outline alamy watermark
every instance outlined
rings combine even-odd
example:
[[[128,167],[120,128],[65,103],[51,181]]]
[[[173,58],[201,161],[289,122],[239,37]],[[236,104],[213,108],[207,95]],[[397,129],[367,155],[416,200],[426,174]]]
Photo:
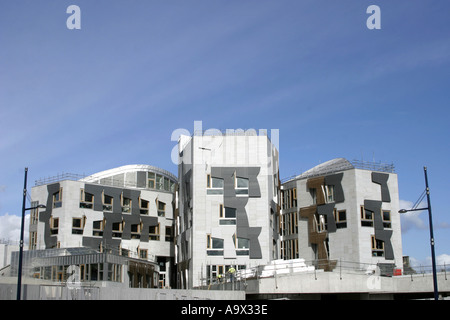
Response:
[[[66,13],[71,15],[66,19],[66,25],[67,29],[72,30],[81,30],[81,8],[77,5],[71,5],[66,8]],[[371,5],[366,9],[366,13],[371,15],[366,19],[366,25],[369,30],[377,29],[377,30],[381,29],[381,10],[379,6],[375,5]]]
[[[229,129],[221,130],[213,128],[204,130],[202,121],[194,121],[194,129],[192,133],[188,130],[184,128],[178,128],[173,131],[171,135],[171,140],[178,143],[173,147],[171,154],[171,160],[176,165],[180,164],[181,159],[186,164],[212,164],[216,163],[239,164],[241,165],[262,163],[275,152],[279,153],[279,129],[270,129],[270,134],[268,129]],[[181,136],[190,137],[196,137],[196,143],[195,147],[203,151],[199,157],[181,157],[185,143],[189,143],[189,138],[185,139]],[[249,138],[238,142],[236,139],[227,139],[227,137],[235,137],[237,136],[244,136]],[[264,139],[252,139],[252,137],[259,137],[266,136],[270,139],[271,145]],[[270,155],[268,149],[273,146],[276,151],[270,150]]]

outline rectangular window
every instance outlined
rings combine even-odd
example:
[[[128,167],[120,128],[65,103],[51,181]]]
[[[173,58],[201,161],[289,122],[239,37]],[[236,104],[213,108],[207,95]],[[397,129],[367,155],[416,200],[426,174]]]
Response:
[[[163,190],[164,185],[163,184],[163,176],[158,174],[156,174],[156,189],[159,190]]]
[[[59,218],[55,218],[51,217],[50,220],[50,231],[51,235],[56,235],[58,234],[59,222]]]
[[[235,191],[236,195],[248,195],[249,181],[249,180],[244,178],[238,177],[235,176]]]
[[[334,209],[334,215],[337,229],[345,228],[347,227],[346,210],[340,210]]]
[[[236,210],[237,209],[233,208],[224,207],[223,214],[224,216],[220,219],[219,220],[219,224],[222,225],[236,225]]]
[[[104,194],[104,191],[102,196],[103,198],[103,211],[105,211],[109,212],[113,211],[113,197],[109,196]]]
[[[206,184],[210,186],[207,189],[207,194],[210,195],[219,195],[223,194],[223,190],[224,184],[223,179],[215,178],[208,175],[210,181]]]
[[[236,255],[249,255],[249,249],[250,243],[249,239],[236,237],[236,234],[233,235],[233,240],[236,250]]]
[[[360,207],[361,213],[361,226],[366,227],[373,227],[373,214],[371,211],[365,210],[364,206],[362,206]]]
[[[141,199],[140,200],[140,214],[144,215],[148,215],[149,213],[149,201]]]
[[[212,249],[207,250],[207,255],[215,255],[222,256],[224,251],[223,252],[224,245],[224,241],[223,239],[210,237],[210,248]]]
[[[165,213],[166,205],[164,202],[159,201],[157,202],[158,208],[158,216],[161,217],[165,217]]]
[[[132,204],[132,200],[121,195],[121,200],[122,212],[125,213],[131,213]]]
[[[164,177],[164,190],[166,191],[170,191],[170,187],[169,180],[168,178]]]
[[[124,224],[123,220],[122,222],[116,222],[112,224],[112,237],[122,237],[123,228]]]
[[[53,208],[60,208],[62,205],[62,199],[63,191],[62,187],[61,187],[58,192],[54,193],[53,196]]]
[[[148,188],[154,189],[155,187],[155,173],[151,172],[148,172]]]
[[[131,224],[130,229],[131,227],[131,239],[140,239],[142,224],[143,223],[138,223],[140,224]]]
[[[93,221],[93,236],[103,236],[104,224],[104,220],[100,220],[96,221]]]
[[[382,210],[382,214],[383,226],[385,228],[391,228],[391,212],[388,210]]]
[[[160,240],[160,226],[159,224],[155,226],[149,226],[149,240]]]
[[[94,195],[86,192],[85,191],[84,189],[81,189],[80,196],[80,202],[79,207],[81,208],[92,209],[93,207],[94,199]]]
[[[81,235],[83,234],[84,224],[84,219],[82,218],[72,218],[72,234],[76,234]]]
[[[376,239],[374,235],[371,236],[372,250],[372,256],[375,257],[383,257],[384,255],[384,241],[383,241]]]
[[[170,226],[166,226],[165,229],[165,241],[169,242],[173,241],[173,228]]]

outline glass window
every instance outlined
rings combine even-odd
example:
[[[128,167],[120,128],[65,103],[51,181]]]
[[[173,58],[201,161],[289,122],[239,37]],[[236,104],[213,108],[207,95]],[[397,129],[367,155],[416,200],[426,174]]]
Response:
[[[231,208],[225,207],[222,213],[225,215],[219,219],[219,224],[222,225],[236,225],[236,210],[235,208]],[[222,205],[219,206],[222,208]]]
[[[103,194],[103,211],[112,211],[113,209],[113,197]]]
[[[53,208],[60,208],[62,205],[62,188],[59,188],[61,189],[57,192],[53,194]]]
[[[132,201],[131,199],[127,198],[122,196],[122,212],[127,213],[131,213]]]
[[[223,189],[224,183],[223,179],[211,177],[208,174],[208,178],[209,177],[207,186],[208,186],[207,190],[207,194],[210,195],[223,194]]]
[[[95,195],[85,192],[85,190],[83,189],[81,189],[80,200],[80,208],[84,208],[91,209],[93,208],[94,196]]]
[[[248,195],[249,181],[249,180],[244,178],[236,177],[235,188],[236,195]]]
[[[215,249],[223,249],[224,247],[224,240],[222,239],[216,238],[212,238],[212,248]]]
[[[158,201],[158,216],[160,217],[164,217],[165,215],[165,210],[166,204],[164,202]]]
[[[156,177],[156,189],[159,190],[163,190],[163,176],[157,174]]]
[[[223,188],[224,184],[223,179],[216,178],[212,178],[212,188]]]
[[[150,188],[154,189],[155,187],[155,173],[151,172],[148,172],[148,188]]]
[[[93,221],[93,236],[103,236],[103,227],[104,223],[103,220],[98,220],[100,221]]]

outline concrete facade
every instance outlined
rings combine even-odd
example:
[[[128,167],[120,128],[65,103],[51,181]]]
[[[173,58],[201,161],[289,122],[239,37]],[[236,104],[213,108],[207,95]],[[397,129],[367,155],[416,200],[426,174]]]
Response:
[[[278,152],[266,136],[249,135],[244,134],[181,137],[179,144],[179,216],[177,220],[177,267],[181,287],[188,288],[199,286],[227,273],[228,269],[232,266],[237,269],[269,263],[277,254],[274,218],[277,209],[278,195]]]
[[[68,180],[47,183],[33,187],[31,194],[34,206],[38,204],[46,204],[46,209],[36,209],[30,212],[30,250],[61,248],[86,247],[105,252],[151,261],[160,264],[161,286],[170,286],[174,254],[173,241],[176,177],[165,171],[154,167],[143,165],[131,165],[108,170],[76,181]]]
[[[285,205],[289,197],[283,196],[281,216],[298,212],[298,227],[292,235],[281,236],[279,240],[293,239],[298,242],[293,255],[284,254],[283,258],[302,258],[310,261],[317,260],[324,265],[317,267],[330,271],[335,267],[338,262],[346,262],[369,266],[378,264],[385,265],[391,274],[393,269],[403,269],[401,236],[398,187],[397,175],[390,170],[380,171],[358,168],[345,159],[340,158],[328,161],[282,184],[282,196],[291,190],[295,190],[295,198],[294,205]],[[380,170],[384,168],[373,168]]]

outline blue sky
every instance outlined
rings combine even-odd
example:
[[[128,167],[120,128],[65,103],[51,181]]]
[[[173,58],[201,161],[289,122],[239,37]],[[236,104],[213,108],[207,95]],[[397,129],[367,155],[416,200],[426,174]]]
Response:
[[[64,172],[89,174],[126,164],[151,164],[177,173],[176,165],[171,162],[172,132],[181,127],[193,132],[194,120],[202,121],[203,129],[279,129],[281,177],[286,177],[300,173],[320,163],[337,157],[394,163],[398,174],[401,202],[406,205],[415,202],[424,189],[423,166],[428,166],[436,241],[436,253],[441,259],[450,258],[450,216],[445,202],[449,192],[449,170],[450,26],[448,22],[450,1],[384,0],[308,0],[172,0],[46,1],[3,0],[0,5],[0,220],[0,238],[18,236],[15,224],[20,213],[24,166],[29,168],[29,189],[34,185],[34,180]],[[427,217],[425,212],[403,217],[403,253],[423,263],[430,255]],[[81,8],[81,30],[68,30],[66,8],[73,3]],[[374,3],[381,8],[381,30],[368,30],[366,8]]]

